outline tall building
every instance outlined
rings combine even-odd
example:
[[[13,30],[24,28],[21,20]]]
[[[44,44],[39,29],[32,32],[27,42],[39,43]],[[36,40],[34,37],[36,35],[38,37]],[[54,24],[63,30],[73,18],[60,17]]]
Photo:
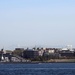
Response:
[[[30,50],[25,50],[23,53],[23,57],[26,58],[35,58],[39,56],[39,52],[37,50],[29,49]]]

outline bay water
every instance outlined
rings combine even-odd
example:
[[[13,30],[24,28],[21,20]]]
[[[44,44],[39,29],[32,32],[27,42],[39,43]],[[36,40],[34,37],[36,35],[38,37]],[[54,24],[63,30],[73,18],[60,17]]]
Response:
[[[16,64],[18,63],[14,64],[5,64],[1,63],[0,66],[0,75],[75,75],[75,63],[45,63],[31,64],[23,64],[25,63],[21,64],[23,63],[19,64],[20,63]]]

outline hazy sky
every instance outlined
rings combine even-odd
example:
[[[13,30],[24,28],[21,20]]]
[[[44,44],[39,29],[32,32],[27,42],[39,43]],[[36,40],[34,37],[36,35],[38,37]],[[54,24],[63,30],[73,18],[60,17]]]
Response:
[[[69,44],[72,44],[74,48],[75,46],[75,0],[0,0],[0,48],[5,47],[3,48],[8,49],[12,48],[10,49],[17,47],[19,45],[21,47],[27,47],[36,46],[59,47],[65,46]]]

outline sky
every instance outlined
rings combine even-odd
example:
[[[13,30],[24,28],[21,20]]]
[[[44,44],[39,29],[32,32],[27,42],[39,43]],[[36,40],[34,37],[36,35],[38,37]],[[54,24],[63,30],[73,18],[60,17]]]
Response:
[[[14,49],[16,47],[32,47],[36,46],[41,47],[65,47],[67,45],[73,45],[74,48],[75,46],[75,0],[0,0],[0,50],[1,48],[10,49]]]

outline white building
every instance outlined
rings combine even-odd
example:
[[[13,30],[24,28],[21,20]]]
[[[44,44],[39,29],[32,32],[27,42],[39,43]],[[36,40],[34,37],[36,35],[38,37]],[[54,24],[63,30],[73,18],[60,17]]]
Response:
[[[68,51],[66,50],[73,51],[74,51],[72,47],[72,45],[67,45],[66,47],[61,49],[63,51]]]

